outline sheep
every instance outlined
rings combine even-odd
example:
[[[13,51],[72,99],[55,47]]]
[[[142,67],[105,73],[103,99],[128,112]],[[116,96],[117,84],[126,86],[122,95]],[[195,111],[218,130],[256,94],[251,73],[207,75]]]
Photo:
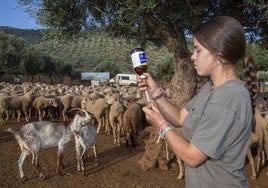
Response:
[[[175,154],[179,168],[179,175],[177,177],[178,180],[182,179],[184,176],[184,164],[182,160],[172,151],[168,145],[167,141],[165,140],[163,141],[165,144],[166,160],[169,161],[170,161],[170,153],[169,153],[170,151]],[[182,127],[178,127],[180,128],[175,128],[174,130],[178,135],[183,136],[183,134]],[[158,137],[157,144],[161,141],[159,139],[162,137]]]
[[[56,108],[58,107],[58,103],[56,99],[57,98],[51,98],[53,97],[48,98],[43,96],[38,96],[40,97],[35,98],[32,103],[31,107],[36,109],[38,112],[39,117],[39,121],[41,121],[45,115],[45,108],[50,107],[48,106],[52,106]]]
[[[268,110],[267,106],[268,106],[266,101],[262,100],[261,102],[257,104],[258,110],[258,112],[256,109],[255,115],[256,121],[256,125],[257,123],[259,124],[263,131],[264,142],[263,145],[264,151],[262,159],[262,163],[264,166],[266,161],[267,163],[268,157]],[[268,170],[266,173],[267,177],[268,175]]]
[[[124,108],[122,104],[120,103],[119,94],[120,93],[114,94],[116,95],[111,96],[107,103],[110,104],[111,104],[109,112],[109,121],[111,126],[113,130],[114,145],[115,144],[120,145],[120,133],[122,129],[123,125],[123,118]]]
[[[176,155],[178,166],[179,164],[179,174],[177,178],[179,180],[183,178],[184,176],[184,164],[182,160]],[[174,131],[181,136],[183,136],[183,132],[182,127],[178,128],[175,128]]]
[[[96,99],[96,102],[89,98],[91,97],[88,95],[84,95],[82,100],[81,103],[81,108],[84,109],[93,114],[96,119],[98,123],[97,130],[97,134],[99,134],[101,126],[105,123],[106,127],[106,128],[105,132],[109,134],[109,130],[108,113],[109,109],[107,108],[109,107],[106,101],[102,98]]]
[[[62,155],[65,147],[67,143],[71,141],[72,137],[74,131],[78,131],[84,124],[92,120],[92,116],[84,110],[82,112],[80,109],[77,113],[72,122],[66,127],[65,125],[52,122],[48,121],[42,121],[32,122],[25,125],[20,128],[20,130],[16,131],[10,128],[9,127],[6,131],[14,134],[17,141],[19,145],[21,150],[21,154],[18,163],[20,178],[26,181],[28,179],[25,175],[22,167],[25,159],[27,155],[32,155],[32,163],[37,171],[40,177],[45,180],[46,176],[44,175],[38,162],[38,158],[39,152],[42,149],[58,146],[57,163],[57,174],[61,174],[60,165],[63,166],[62,161]]]
[[[63,108],[62,111],[62,115],[63,121],[67,121],[68,119],[67,115],[65,114],[72,108],[81,108],[81,104],[82,96],[80,95],[72,95],[69,94],[62,96],[60,100],[60,102]]]
[[[1,96],[0,99],[0,117],[2,122],[4,122],[3,118],[3,114],[7,111],[5,110],[17,110],[18,114],[18,122],[20,122],[21,113],[21,109],[24,112],[25,118],[28,123],[29,121],[29,114],[28,114],[30,106],[34,98],[35,98],[34,93],[35,92],[31,91],[21,96]],[[7,121],[8,117],[8,115],[6,119]]]
[[[77,157],[77,167],[78,171],[81,171],[81,169],[84,176],[85,174],[84,161],[87,157],[87,154],[90,147],[92,146],[95,159],[95,162],[97,162],[97,156],[96,139],[97,135],[96,130],[95,126],[90,124],[85,124],[78,130],[80,131],[74,131],[75,141],[75,146]],[[82,155],[81,152],[81,146],[83,148]]]
[[[129,143],[131,139],[132,146],[135,147],[136,145],[136,141],[135,137],[137,136],[140,125],[141,127],[142,119],[142,111],[141,107],[137,102],[136,104],[135,99],[130,98],[129,100],[128,98],[128,107],[125,111],[123,115],[123,123],[124,131],[126,135],[126,147],[129,147]]]
[[[261,127],[257,124],[256,125],[255,131],[252,131],[250,139],[250,143],[247,150],[247,156],[250,164],[251,170],[251,176],[252,180],[255,180],[257,177],[258,172],[259,174],[260,164],[261,156],[263,149],[263,132]],[[251,150],[253,146],[257,146],[257,154],[256,159],[257,157],[256,171],[255,169],[254,160],[252,155],[252,151]]]
[[[251,133],[250,142],[247,152],[247,156],[250,164],[251,170],[251,177],[254,181],[256,179],[260,169],[261,156],[264,150],[264,128],[268,123],[268,117],[266,114],[265,108],[266,104],[265,101],[259,98],[257,101],[257,104],[255,108],[254,120],[253,121],[254,127]],[[256,168],[255,170],[254,160],[252,155],[252,151],[251,151],[253,146],[256,146],[257,148],[257,156],[256,154],[257,161]],[[264,164],[264,157],[263,159],[263,166]]]

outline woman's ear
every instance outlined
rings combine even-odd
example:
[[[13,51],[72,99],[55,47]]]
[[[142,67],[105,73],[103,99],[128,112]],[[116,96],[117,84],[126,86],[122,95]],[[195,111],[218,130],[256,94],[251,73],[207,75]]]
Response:
[[[218,52],[216,56],[218,64],[224,64],[225,63],[225,59],[224,61],[222,53]]]

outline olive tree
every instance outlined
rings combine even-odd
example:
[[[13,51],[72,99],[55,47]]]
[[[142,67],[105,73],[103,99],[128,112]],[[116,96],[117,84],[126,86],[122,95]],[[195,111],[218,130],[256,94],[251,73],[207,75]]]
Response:
[[[107,32],[114,36],[119,36],[138,41],[142,47],[146,48],[146,44],[150,41],[157,45],[166,47],[171,55],[174,63],[174,74],[171,83],[173,87],[175,103],[179,105],[183,104],[191,98],[195,91],[195,72],[190,59],[191,52],[187,49],[186,36],[190,34],[195,27],[204,21],[218,15],[230,15],[240,20],[247,30],[250,36],[259,36],[258,39],[263,41],[267,36],[267,23],[259,22],[267,12],[267,7],[262,5],[263,0],[255,1],[253,5],[250,0],[239,0],[235,1],[229,0],[214,0],[216,1],[189,0],[124,0],[119,1],[111,0],[17,0],[23,5],[28,6],[35,15],[39,23],[47,27],[53,35],[61,38],[65,36],[73,36],[84,28],[92,25],[105,27]]]
[[[16,74],[22,73],[19,67],[21,62],[22,56],[24,54],[26,49],[28,45],[26,41],[22,39],[15,38],[14,36],[5,34],[2,32],[0,32],[0,77],[1,77],[5,74],[11,74],[18,75]]]
[[[41,52],[32,48],[29,48],[25,53],[22,58],[21,68],[27,73],[30,78],[30,81],[34,83],[35,81],[35,76],[38,74],[42,73],[43,70],[46,65],[46,62],[44,57]]]

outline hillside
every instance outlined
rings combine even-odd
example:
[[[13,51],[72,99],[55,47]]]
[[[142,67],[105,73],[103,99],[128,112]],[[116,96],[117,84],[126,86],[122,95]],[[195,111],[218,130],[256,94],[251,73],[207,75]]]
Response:
[[[139,45],[133,42],[129,42],[124,39],[117,38],[113,38],[109,36],[101,30],[93,30],[86,33],[74,40],[63,43],[56,43],[52,41],[48,41],[42,42],[36,45],[35,44],[36,48],[48,54],[54,58],[63,60],[64,63],[69,63],[73,65],[77,70],[82,71],[103,71],[106,69],[112,69],[111,66],[117,70],[118,72],[125,73],[133,72],[132,67],[130,56],[130,51],[134,48],[139,47]],[[168,52],[166,48],[158,48],[150,44],[145,51],[147,55],[147,59],[150,64],[150,68],[148,68],[153,70],[158,63],[165,62],[170,59]]]
[[[140,47],[139,44],[120,38],[113,38],[99,28],[91,28],[88,30],[83,32],[71,41],[59,42],[48,40],[46,36],[46,30],[20,29],[0,26],[0,31],[16,36],[16,37],[25,39],[33,47],[50,56],[56,61],[72,65],[78,73],[82,72],[91,71],[100,72],[109,70],[112,77],[117,73],[133,73],[130,56],[130,52],[132,48]],[[149,71],[157,79],[159,75],[162,79],[164,75],[168,75],[168,80],[173,73],[173,64],[171,56],[165,47],[159,48],[151,44],[146,47],[145,51],[147,55],[147,60],[150,62]],[[247,53],[253,57],[255,61],[257,69],[268,69],[267,61],[268,57],[267,49],[262,48],[256,44],[248,44]],[[188,38],[188,44],[189,48],[192,48],[192,40]]]
[[[29,42],[29,44],[33,45],[34,44],[40,43],[43,39],[44,38],[43,33],[44,32],[43,30],[25,29],[18,29],[13,27],[1,26],[0,27],[0,31],[5,32],[3,33],[8,34],[16,36],[16,37],[24,39]]]
[[[140,47],[137,43],[126,41],[128,40],[117,38],[113,38],[109,36],[100,29],[92,29],[80,34],[81,35],[71,41],[61,42],[57,42],[49,40],[44,40],[45,37],[41,34],[46,31],[36,30],[19,29],[7,27],[0,27],[1,30],[8,34],[11,34],[26,40],[36,49],[39,49],[43,53],[47,54],[56,60],[73,65],[77,72],[114,70],[111,74],[111,76],[117,73],[129,73],[133,72],[130,56],[130,52],[132,48]],[[159,64],[166,63],[170,64],[172,62],[169,53],[165,47],[159,48],[152,45],[148,45],[145,50],[149,64],[149,72],[159,72]]]

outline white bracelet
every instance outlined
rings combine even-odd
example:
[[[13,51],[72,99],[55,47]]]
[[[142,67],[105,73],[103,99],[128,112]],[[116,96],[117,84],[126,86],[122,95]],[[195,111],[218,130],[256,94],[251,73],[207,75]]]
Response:
[[[160,135],[161,133],[161,138],[164,139],[165,139],[166,135],[167,132],[174,129],[174,127],[170,125],[168,125],[165,129],[161,130]]]

